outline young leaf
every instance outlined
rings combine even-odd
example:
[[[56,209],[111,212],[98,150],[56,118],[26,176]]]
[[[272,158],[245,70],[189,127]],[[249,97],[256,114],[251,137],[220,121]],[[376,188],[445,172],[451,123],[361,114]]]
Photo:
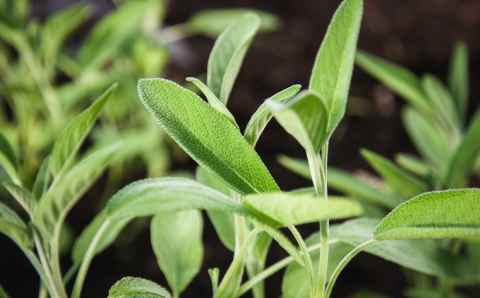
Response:
[[[403,170],[390,161],[373,152],[366,150],[362,150],[361,152],[364,157],[369,163],[385,180],[388,186],[394,191],[402,195],[403,197],[408,198],[428,190],[428,185],[416,177],[413,176]]]
[[[382,240],[413,239],[428,238],[480,238],[480,193],[480,189],[459,189],[455,190],[439,191],[424,193],[402,204],[396,208],[380,222],[375,231],[375,239]]]
[[[480,112],[477,112],[472,121],[463,139],[463,140],[457,148],[452,157],[449,164],[445,185],[449,187],[463,187],[467,186],[469,177],[475,165],[475,163],[479,156],[480,150]]]
[[[424,178],[429,177],[432,173],[430,172],[432,172],[429,166],[425,162],[414,156],[409,154],[402,153],[395,155],[395,162],[405,169],[419,176]]]
[[[151,79],[147,80],[140,80],[138,86],[140,97],[144,105],[157,119],[161,125],[195,161],[221,177],[239,192],[244,193],[276,191],[278,187],[266,167],[253,149],[245,140],[238,129],[226,118],[211,107],[194,93],[170,81],[161,79]]]
[[[278,192],[276,193],[256,194],[247,196],[243,198],[242,203],[245,208],[260,218],[265,218],[263,221],[275,226],[285,226],[302,224],[317,221],[328,219],[339,219],[356,216],[362,214],[362,207],[356,202],[340,198],[332,198],[328,200],[320,200],[311,195],[297,195]]]
[[[49,159],[50,169],[54,175],[58,175],[62,171],[68,169],[73,161],[81,145],[93,127],[96,119],[112,93],[116,88],[116,84],[111,87],[87,109],[71,120],[69,124],[62,131],[56,141]]]
[[[358,52],[356,59],[356,63],[365,71],[383,83],[401,96],[419,111],[427,114],[431,113],[430,103],[428,98],[422,89],[418,77],[408,70],[400,66],[387,61],[383,59],[364,52]]]
[[[26,225],[23,221],[14,211],[4,204],[0,202],[0,232],[8,237],[18,245],[22,250],[27,251],[33,248],[33,243],[29,233]]]
[[[49,168],[49,157],[45,157],[37,173],[33,187],[33,194],[36,199],[39,200],[48,189],[49,186],[51,181],[52,176],[51,176]]]
[[[17,160],[13,149],[9,142],[1,132],[0,135],[0,167],[2,167],[13,182],[21,185],[21,181],[17,172]]]
[[[344,0],[337,10],[331,21],[316,57],[315,62],[310,79],[309,89],[318,93],[324,102],[328,112],[328,124],[326,130],[328,135],[330,135],[344,116],[353,68],[358,37],[360,29],[363,10],[363,0]]]
[[[468,49],[465,43],[459,42],[455,45],[450,64],[449,75],[448,82],[449,88],[454,98],[460,118],[464,120],[467,109],[468,104],[469,86],[469,79],[468,70],[469,58]]]
[[[263,103],[259,107],[251,117],[247,124],[244,132],[244,136],[248,143],[255,147],[255,146],[263,131],[273,116],[273,115],[268,106],[268,100],[282,102],[296,95],[301,89],[301,85],[295,84],[277,93],[270,97]]]
[[[270,100],[266,103],[276,119],[288,133],[296,139],[307,152],[319,152],[327,138],[326,132],[328,115],[322,99],[312,92],[307,91],[299,94],[299,95],[285,103],[280,103],[276,101]]]
[[[235,80],[240,70],[241,65],[253,38],[260,26],[260,20],[255,14],[247,14],[240,17],[228,27],[218,38],[210,54],[208,62],[207,81],[207,85],[220,100],[226,104]]]
[[[32,193],[26,189],[21,186],[7,181],[3,183],[3,185],[8,191],[22,207],[30,216],[32,216],[36,206],[37,202]]]
[[[260,26],[259,31],[266,32],[274,31],[279,27],[280,23],[279,19],[274,15],[260,10],[239,8],[237,9],[211,9],[203,10],[193,15],[186,24],[188,32],[198,33],[213,37],[220,35],[226,28],[239,18],[247,14],[254,14],[260,17]]]
[[[171,298],[170,294],[167,290],[155,283],[151,281],[142,278],[130,277],[125,277],[115,283],[110,289],[107,298]]]
[[[358,178],[340,169],[329,167],[328,172],[328,186],[351,197],[356,197],[367,201],[374,204],[378,204],[390,208],[394,207],[402,201],[393,194],[374,187]],[[280,164],[295,173],[307,179],[311,180],[309,167],[307,161],[292,158],[285,156],[280,156],[278,160]]]
[[[173,293],[173,297],[179,297],[201,268],[203,256],[202,231],[203,227],[203,220],[200,212],[196,210],[188,210],[176,212],[166,212],[157,214],[152,220],[151,225],[151,241],[153,249],[157,258],[158,264],[164,274]]]
[[[196,86],[203,94],[206,98],[209,103],[214,109],[223,114],[236,126],[238,127],[238,125],[234,117],[231,113],[226,107],[224,103],[220,101],[212,91],[200,80],[192,77],[187,77],[186,81],[190,82]]]

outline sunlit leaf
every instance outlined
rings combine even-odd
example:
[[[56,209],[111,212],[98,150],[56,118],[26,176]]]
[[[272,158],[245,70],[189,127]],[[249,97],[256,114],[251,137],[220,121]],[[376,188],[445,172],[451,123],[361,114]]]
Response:
[[[142,278],[132,277],[125,277],[115,283],[110,289],[107,298],[171,298],[170,294],[167,290],[155,283],[151,281]]]

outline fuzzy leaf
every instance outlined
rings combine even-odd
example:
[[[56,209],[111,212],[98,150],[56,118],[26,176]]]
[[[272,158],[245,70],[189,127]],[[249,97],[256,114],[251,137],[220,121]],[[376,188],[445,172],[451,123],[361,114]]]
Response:
[[[345,113],[352,74],[357,44],[361,23],[363,11],[363,0],[344,0],[337,10],[331,21],[316,57],[315,62],[310,79],[309,89],[318,93],[324,102],[328,112],[328,124],[326,130],[328,135],[332,135],[331,134],[343,117]]]
[[[319,152],[326,140],[327,136],[326,132],[328,115],[322,99],[314,93],[306,91],[285,103],[269,100],[267,104],[276,119],[286,131],[296,139],[307,152]]]
[[[167,290],[155,283],[151,281],[142,278],[132,277],[125,277],[115,283],[110,289],[107,298],[171,298],[170,294]]]
[[[453,190],[430,192],[422,194],[402,204],[396,208],[380,222],[375,231],[375,238],[381,240],[411,239],[430,238],[480,238],[480,193],[480,189],[460,189]]]
[[[450,91],[451,91],[456,104],[458,113],[462,120],[463,118],[464,120],[468,105],[469,87],[469,77],[468,72],[469,56],[468,49],[465,43],[459,42],[455,45],[450,64],[448,83]]]
[[[273,116],[271,111],[268,106],[268,100],[283,102],[292,97],[296,95],[301,89],[301,85],[295,84],[283,90],[278,92],[270,97],[262,103],[252,116],[247,124],[244,132],[244,136],[248,143],[255,146],[263,131]]]
[[[425,178],[430,176],[431,174],[431,170],[428,164],[416,157],[412,155],[403,153],[402,153],[395,155],[395,162],[405,169],[421,177]]]
[[[203,220],[200,212],[196,210],[186,210],[186,211],[158,213],[152,220],[151,225],[151,241],[159,266],[164,274],[173,293],[173,297],[179,297],[201,268],[203,256],[202,231],[203,227]]]
[[[225,117],[216,111],[194,93],[170,81],[159,79],[151,79],[147,80],[140,80],[138,87],[141,100],[145,106],[157,119],[161,125],[167,132],[197,163],[220,176],[240,193],[267,192],[279,189],[268,170],[252,147],[247,143],[237,128]]]
[[[8,237],[18,245],[23,251],[33,248],[33,243],[29,233],[26,225],[23,221],[14,211],[4,204],[0,202],[0,232]]]
[[[405,198],[409,198],[429,189],[428,185],[416,177],[411,175],[400,168],[390,161],[373,152],[366,150],[362,150],[361,152],[363,156],[369,163],[385,180],[388,186],[394,191],[400,194]]]
[[[210,54],[208,62],[207,81],[207,85],[220,100],[226,104],[246,53],[260,25],[260,19],[254,14],[241,15],[237,20],[227,27],[223,33],[218,37]]]
[[[37,173],[33,187],[33,194],[36,199],[39,200],[48,189],[49,186],[52,178],[51,174],[49,170],[49,157],[45,157]]]
[[[21,181],[18,175],[17,170],[17,159],[14,151],[12,147],[9,142],[1,132],[0,134],[0,167],[2,167],[12,181],[18,184],[21,184]]]
[[[14,198],[31,217],[36,207],[37,202],[32,193],[28,190],[16,184],[9,182],[4,182],[3,185]]]

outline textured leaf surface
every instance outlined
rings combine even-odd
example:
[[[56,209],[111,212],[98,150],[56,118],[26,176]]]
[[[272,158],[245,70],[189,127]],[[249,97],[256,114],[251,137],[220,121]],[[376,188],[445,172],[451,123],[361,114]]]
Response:
[[[171,296],[169,292],[165,289],[157,284],[151,281],[142,278],[130,277],[124,277],[113,285],[110,289],[108,294],[108,298],[170,298]]]
[[[339,219],[356,216],[361,214],[362,210],[361,206],[356,202],[339,198],[332,198],[328,200],[320,200],[316,197],[312,195],[297,195],[279,192],[275,193],[248,195],[242,200],[242,204],[251,211],[260,215],[264,215],[268,218],[272,220],[272,224],[279,224],[283,226],[294,225],[329,219]]]
[[[30,191],[16,184],[9,182],[4,182],[3,185],[8,191],[22,207],[30,216],[33,215],[37,202]]]
[[[307,152],[319,152],[326,140],[327,136],[326,132],[328,117],[327,111],[321,98],[311,92],[302,92],[302,93],[285,103],[269,100],[267,104],[276,119],[285,130],[296,139]]]
[[[140,97],[145,106],[157,119],[161,125],[193,159],[203,166],[216,173],[241,193],[266,192],[278,190],[279,189],[268,170],[252,147],[246,142],[238,129],[225,117],[216,111],[194,93],[170,81],[159,79],[141,80],[139,84]]]
[[[460,42],[455,45],[455,46],[450,63],[449,75],[448,82],[449,88],[455,100],[458,112],[461,119],[464,119],[468,104],[469,88],[469,80],[468,69],[469,59],[468,48],[464,43]]]
[[[5,171],[12,181],[18,184],[22,183],[21,182],[17,172],[17,161],[15,153],[12,147],[9,142],[4,136],[4,135],[0,133],[0,165]]]
[[[363,11],[363,0],[344,0],[336,12],[328,28],[317,55],[310,79],[310,83],[309,88],[318,93],[326,105],[329,119],[328,120],[327,131],[329,135],[331,134],[343,117],[345,113],[348,95],[353,68],[358,37],[360,29]]]
[[[375,230],[375,238],[380,240],[399,239],[442,238],[480,238],[480,189],[460,189],[458,190],[452,190],[431,192],[422,194],[402,204],[393,210],[390,214],[385,217]]]
[[[245,129],[244,134],[245,138],[250,145],[255,146],[263,131],[272,118],[273,114],[268,106],[268,100],[282,102],[296,95],[301,89],[301,85],[296,84],[289,87],[275,94],[269,98],[263,103],[259,107],[251,117]]]
[[[254,14],[241,15],[237,20],[227,27],[223,33],[217,39],[209,57],[208,63],[207,80],[207,84],[213,92],[220,100],[226,104],[236,78],[240,70],[241,65],[248,49],[260,25],[260,19]]]
[[[4,204],[0,202],[0,232],[8,237],[15,242],[18,246],[24,250],[29,250],[27,249],[33,248],[33,243],[28,231],[26,225],[23,221],[14,211]]]
[[[151,241],[159,266],[162,270],[175,297],[179,296],[198,273],[202,265],[203,253],[202,233],[203,227],[203,220],[200,212],[196,210],[186,210],[186,211],[158,213],[152,220],[151,227]]]

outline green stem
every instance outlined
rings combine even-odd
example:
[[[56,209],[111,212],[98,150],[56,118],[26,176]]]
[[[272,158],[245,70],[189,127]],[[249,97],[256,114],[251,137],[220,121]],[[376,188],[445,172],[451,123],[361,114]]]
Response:
[[[310,285],[311,293],[313,296],[315,287],[314,288],[315,282],[315,273],[313,267],[313,263],[306,244],[298,230],[293,226],[288,226],[288,228],[294,237],[299,246],[302,253],[304,257],[306,269],[310,278]]]

